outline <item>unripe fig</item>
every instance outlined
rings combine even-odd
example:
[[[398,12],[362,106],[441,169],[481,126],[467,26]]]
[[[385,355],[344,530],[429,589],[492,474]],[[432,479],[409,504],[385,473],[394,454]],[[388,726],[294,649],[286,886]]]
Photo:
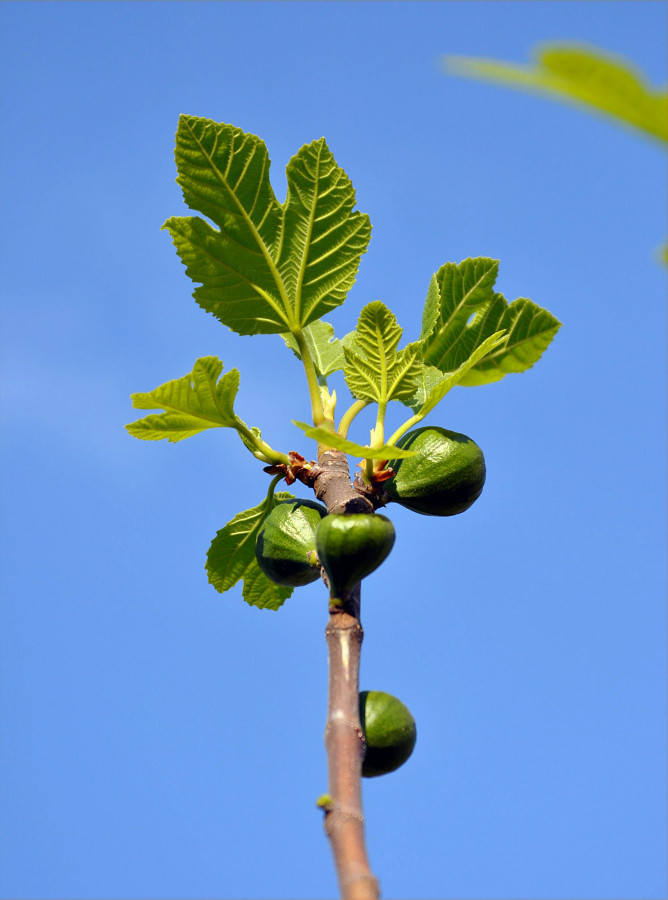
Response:
[[[338,598],[350,591],[366,576],[378,568],[390,553],[395,539],[395,532],[391,521],[382,515],[374,514],[352,514],[344,515],[330,514],[319,522],[316,530],[315,543],[319,559],[327,574],[332,598]]]
[[[388,464],[395,471],[395,476],[384,483],[384,487],[391,500],[407,508],[424,515],[447,516],[458,514],[469,508],[481,494],[485,480],[486,468],[482,451],[476,443],[465,435],[439,427],[423,427],[407,432],[397,443],[397,447],[414,451],[417,455],[407,458],[390,460]]]
[[[320,572],[318,563],[315,557],[315,534],[316,526],[327,513],[326,508],[315,501],[296,499],[278,502],[266,518],[257,536],[255,550],[257,561],[263,572],[273,581],[279,584],[296,587],[308,584],[318,579]]]
[[[378,691],[364,691],[359,694],[359,710],[360,720],[366,739],[367,748],[362,768],[362,775],[367,778],[385,774],[395,770],[408,760],[415,746],[417,734],[415,720],[406,706],[395,697],[387,693]]]

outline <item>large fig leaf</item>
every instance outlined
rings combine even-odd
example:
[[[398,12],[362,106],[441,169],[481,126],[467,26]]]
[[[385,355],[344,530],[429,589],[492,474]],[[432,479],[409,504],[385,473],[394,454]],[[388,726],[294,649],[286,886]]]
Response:
[[[464,375],[458,383],[469,386],[498,381],[508,373],[525,371],[538,360],[562,324],[550,313],[524,297],[508,304],[503,295],[493,290],[498,270],[499,261],[487,258],[465,259],[459,264],[447,263],[440,268],[430,286],[423,318],[423,360],[426,365],[434,366],[444,373],[454,372],[491,336],[500,331],[506,331],[506,340],[480,359]],[[435,287],[438,291],[438,302],[435,296]]]
[[[131,394],[133,407],[140,409],[165,409],[163,413],[149,415],[126,426],[129,433],[138,438],[146,440],[166,439],[171,442],[176,442],[212,427],[237,427],[243,424],[234,412],[233,406],[239,385],[239,371],[233,368],[218,380],[224,365],[216,356],[200,358],[196,361],[191,373],[168,382],[149,392]]]
[[[421,342],[414,342],[398,352],[398,345],[403,332],[392,312],[381,301],[375,301],[362,308],[356,329],[344,344],[345,364],[344,373],[347,384],[351,392],[356,398],[385,404],[393,399],[407,403],[415,393],[421,366],[420,358]]]
[[[354,282],[361,256],[367,248],[371,227],[368,216],[353,211],[356,196],[349,178],[336,163],[323,138],[302,147],[287,165],[288,194],[284,204],[278,203],[269,180],[270,161],[264,141],[235,127],[192,116],[180,116],[176,139],[177,179],[187,205],[207,216],[216,227],[199,217],[172,217],[165,223],[190,278],[200,284],[193,293],[198,303],[238,334],[294,332],[341,304]]]
[[[269,510],[269,503],[266,498],[261,504],[238,514],[219,531],[213,540],[207,553],[206,568],[209,582],[221,593],[227,591],[243,578],[243,599],[256,607],[277,610],[292,593],[293,588],[279,585],[271,581],[260,569],[255,556],[255,544],[258,533]],[[293,495],[287,492],[280,492],[273,495],[276,501],[294,499]]]

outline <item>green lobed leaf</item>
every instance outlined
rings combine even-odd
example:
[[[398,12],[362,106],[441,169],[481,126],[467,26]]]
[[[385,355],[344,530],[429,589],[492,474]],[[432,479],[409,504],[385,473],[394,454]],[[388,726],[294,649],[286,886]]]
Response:
[[[288,598],[292,595],[294,588],[289,586],[280,585],[272,581],[260,568],[255,559],[244,575],[242,594],[243,598],[249,605],[264,609],[278,610]]]
[[[412,409],[423,417],[433,410],[452,388],[461,382],[474,366],[496,348],[505,344],[506,338],[504,330],[490,336],[472,353],[470,357],[453,372],[445,375],[437,368],[430,366],[424,366],[419,381],[419,387],[410,404]]]
[[[402,450],[390,445],[385,445],[375,448],[358,444],[330,431],[323,427],[319,427],[293,420],[293,424],[302,430],[308,436],[320,443],[332,448],[349,454],[367,459],[373,459],[382,460],[392,458],[406,458],[415,455],[414,451]]]
[[[342,342],[334,336],[334,329],[331,324],[322,320],[317,320],[304,327],[303,333],[316,369],[317,376],[324,378],[336,371],[343,369],[345,361]],[[296,340],[292,334],[288,332],[281,335],[287,345],[300,360],[301,356]]]
[[[205,214],[216,227],[199,217],[173,217],[164,222],[190,278],[201,285],[195,288],[194,297],[201,306],[238,334],[281,333],[303,327],[342,303],[354,282],[361,256],[367,249],[371,228],[368,216],[353,211],[356,194],[345,172],[338,166],[323,138],[302,147],[287,165],[288,191],[284,205],[278,203],[269,180],[270,161],[264,141],[235,127],[192,116],[180,116],[176,137],[177,182],[181,185],[186,205]]]
[[[238,514],[217,533],[208,550],[206,566],[209,582],[221,593],[225,592],[235,585],[239,580],[243,579],[243,598],[250,604],[261,608],[278,609],[291,594],[293,589],[275,584],[260,569],[255,556],[255,544],[258,533],[270,509],[269,501],[266,497],[261,504]],[[273,495],[276,501],[295,499],[293,495],[287,492],[279,492]]]
[[[628,61],[620,57],[605,54],[596,48],[584,45],[547,44],[537,48],[533,66],[521,66],[490,60],[451,56],[445,59],[447,69],[452,72],[551,95],[563,100],[592,108],[663,141],[668,141],[668,93],[663,89],[657,89],[648,84],[642,73]]]
[[[415,392],[417,385],[416,379],[421,369],[420,353],[422,345],[420,341],[410,344],[399,352],[397,348],[403,332],[391,311],[379,300],[366,305],[362,310],[353,336],[344,341],[345,366],[344,375],[350,391],[356,398],[382,403],[397,400],[408,403]]]
[[[435,277],[439,295],[439,311],[429,336],[423,343],[423,359],[426,366],[434,366],[445,373],[452,373],[468,360],[487,338],[502,330],[506,332],[505,340],[466,371],[459,383],[468,386],[488,383],[498,380],[508,373],[525,371],[538,360],[562,324],[552,314],[525,298],[520,298],[508,304],[503,295],[493,290],[498,270],[499,261],[487,258],[465,259],[458,264],[447,263],[439,269]]]
[[[224,365],[216,356],[200,358],[196,361],[191,373],[168,382],[149,392],[131,394],[133,407],[140,409],[165,409],[163,413],[150,415],[125,426],[130,434],[143,440],[156,440],[165,439],[176,442],[212,427],[237,427],[241,422],[234,412],[233,406],[239,385],[239,371],[233,368],[218,380]]]

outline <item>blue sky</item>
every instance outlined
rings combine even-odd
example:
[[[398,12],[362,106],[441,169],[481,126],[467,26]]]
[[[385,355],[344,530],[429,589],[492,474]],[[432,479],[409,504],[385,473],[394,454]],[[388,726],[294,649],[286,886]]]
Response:
[[[240,338],[198,308],[162,222],[185,211],[174,178],[173,137],[180,112],[226,121],[263,137],[270,151],[275,192],[284,197],[286,163],[302,144],[324,135],[375,229],[347,303],[329,317],[340,336],[353,327],[363,304],[380,298],[395,312],[408,340],[416,338],[429,277],[442,263],[480,255],[501,259],[498,287],[508,299],[531,297],[565,324],[536,368],[484,388],[456,388],[430,420],[473,437],[484,449],[489,476],[482,497],[466,514],[439,521],[389,507],[397,532],[396,549],[364,586],[362,688],[389,691],[407,703],[419,725],[416,751],[401,771],[364,783],[370,857],[386,896],[430,898],[654,898],[665,895],[665,272],[653,255],[667,234],[665,150],[605,120],[544,99],[442,74],[438,58],[447,53],[525,61],[536,42],[585,41],[632,59],[656,85],[665,82],[666,5],[637,2],[2,3],[3,477],[3,857],[2,896],[22,898],[324,898],[336,895],[335,877],[315,800],[327,787],[323,734],[326,698],[325,591],[317,584],[299,590],[278,614],[247,607],[238,588],[221,597],[207,582],[202,563],[211,538],[236,512],[260,502],[267,478],[231,432],[210,432],[176,445],[134,441],[122,427],[136,417],[127,398],[189,371],[197,357],[215,354],[242,372],[238,411],[276,446],[312,452],[290,421],[309,415],[301,368],[277,337]],[[372,422],[361,417],[357,440]]]

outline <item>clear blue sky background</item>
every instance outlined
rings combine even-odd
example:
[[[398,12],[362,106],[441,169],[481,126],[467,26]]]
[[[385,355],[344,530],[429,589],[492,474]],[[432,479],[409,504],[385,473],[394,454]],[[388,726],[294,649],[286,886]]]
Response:
[[[665,895],[665,272],[652,255],[666,236],[664,149],[603,119],[543,99],[442,74],[437,60],[446,53],[525,61],[537,41],[587,41],[634,60],[656,85],[665,82],[666,6],[649,2],[3,3],[2,7],[3,403],[3,897],[30,898],[327,898],[337,889],[315,798],[327,788],[323,735],[326,698],[325,593],[318,584],[299,590],[278,614],[249,608],[238,589],[220,597],[207,582],[203,559],[212,536],[237,512],[260,502],[267,478],[231,431],[214,431],[178,444],[136,442],[122,428],[136,417],[127,397],[189,372],[197,356],[215,354],[243,371],[238,411],[276,446],[313,451],[289,420],[309,415],[301,368],[277,337],[239,338],[200,310],[161,222],[185,211],[174,178],[173,137],[180,112],[233,123],[267,141],[276,193],[285,195],[285,165],[301,145],[323,135],[356,187],[359,208],[371,216],[374,235],[347,303],[330,317],[340,335],[351,329],[363,304],[382,298],[414,339],[430,275],[445,261],[486,254],[501,260],[498,288],[510,299],[526,295],[558,316],[564,327],[535,369],[483,388],[453,390],[431,421],[471,435],[485,450],[489,476],[481,500],[465,515],[439,521],[390,508],[399,538],[390,559],[365,583],[362,687],[396,693],[413,711],[420,731],[414,755],[402,771],[364,783],[370,857],[388,898],[656,898]],[[353,435],[364,441],[370,418]]]

